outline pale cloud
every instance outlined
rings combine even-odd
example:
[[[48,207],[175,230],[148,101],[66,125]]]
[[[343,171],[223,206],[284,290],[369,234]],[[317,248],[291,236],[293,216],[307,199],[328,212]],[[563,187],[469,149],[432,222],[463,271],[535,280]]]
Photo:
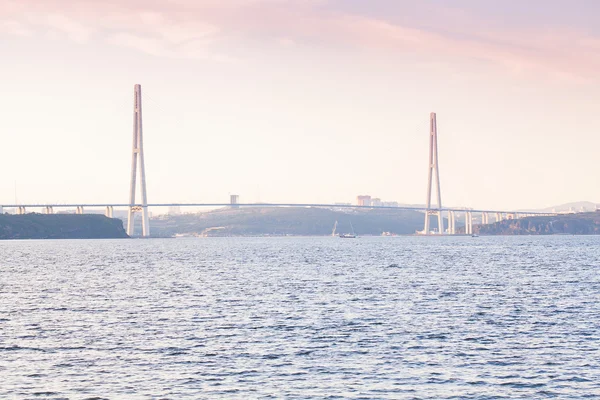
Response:
[[[218,37],[220,30],[217,26],[208,23],[180,20],[164,13],[156,11],[143,11],[132,17],[135,27],[128,30],[126,26],[119,26],[120,31],[110,36],[108,40],[114,44],[138,50],[151,55],[173,58],[201,59],[218,61],[231,60],[231,57],[227,57],[211,47],[213,43]]]
[[[24,24],[20,22],[8,20],[0,21],[0,33],[4,33],[10,35],[25,37],[33,36],[34,31]]]
[[[295,47],[297,44],[294,40],[288,37],[280,37],[282,38],[278,38],[277,41],[282,47]]]
[[[550,35],[545,32],[531,31],[512,32],[485,30],[465,33],[454,36],[431,31],[398,25],[380,20],[358,16],[345,16],[330,19],[326,33],[331,36],[367,47],[378,47],[396,52],[416,54],[432,59],[457,59],[486,62],[517,74],[543,73],[550,78],[580,82],[584,82],[596,79],[596,72],[600,66],[600,53],[598,45],[598,39],[573,31],[568,32],[564,31]]]
[[[112,43],[121,46],[135,49],[154,56],[172,56],[165,48],[164,42],[160,39],[152,38],[144,36],[139,36],[134,34],[122,32],[114,35],[108,40]]]
[[[166,17],[163,13],[155,12],[142,12],[139,17],[144,26],[144,31],[157,34],[166,40],[172,43],[182,43],[191,40],[195,40],[213,37],[219,33],[219,28],[214,25],[202,22],[180,21]]]
[[[0,32],[13,35],[29,35],[36,31],[51,30],[61,32],[74,41],[82,43],[95,37],[157,56],[219,60],[236,59],[230,44],[251,38],[268,39],[264,42],[282,46],[292,46],[303,42],[311,45],[331,48],[336,46],[377,48],[430,60],[434,58],[447,60],[458,59],[490,64],[513,74],[542,74],[553,79],[583,81],[596,79],[596,72],[600,66],[600,38],[565,28],[549,33],[540,27],[505,29],[486,26],[485,22],[463,10],[442,8],[432,17],[439,19],[437,26],[445,31],[394,23],[380,18],[350,13],[339,7],[322,7],[330,3],[325,0],[174,0],[159,2],[149,2],[141,0],[108,0],[101,2],[89,0],[28,0],[24,2],[5,0],[0,7]],[[454,18],[444,18],[449,13]],[[460,24],[452,22],[460,19]]]
[[[80,43],[86,42],[95,29],[89,25],[85,25],[74,19],[61,14],[49,14],[41,24],[45,25],[49,28],[63,33],[75,42]]]
[[[137,50],[150,55],[159,57],[178,58],[196,59],[201,60],[209,60],[219,62],[233,62],[238,60],[231,57],[216,53],[210,50],[210,46],[203,40],[188,40],[176,45],[163,37],[152,37],[122,32],[113,35],[107,40],[111,43],[120,46]]]

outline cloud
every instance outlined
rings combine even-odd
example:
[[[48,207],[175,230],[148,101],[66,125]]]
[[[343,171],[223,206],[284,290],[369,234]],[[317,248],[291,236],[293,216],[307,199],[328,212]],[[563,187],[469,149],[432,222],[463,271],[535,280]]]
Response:
[[[201,60],[211,60],[217,62],[233,62],[238,61],[232,57],[217,53],[210,50],[210,46],[203,40],[189,39],[182,41],[177,45],[163,37],[152,37],[121,32],[116,34],[109,38],[109,42],[119,46],[125,47],[137,50],[150,55],[159,57],[178,58],[196,59]]]
[[[16,21],[8,20],[0,21],[0,33],[4,33],[9,35],[25,37],[33,36],[34,31],[29,28],[24,24]]]
[[[114,35],[108,40],[112,43],[118,45],[139,50],[150,55],[157,56],[172,56],[166,50],[162,40],[145,36],[140,36],[129,33],[122,32]]]
[[[581,81],[596,80],[596,72],[600,66],[600,38],[565,27],[550,33],[540,25],[506,28],[462,9],[438,7],[437,12],[427,12],[435,21],[424,27],[410,22],[411,7],[402,2],[394,10],[405,14],[400,18],[369,15],[343,7],[343,3],[324,0],[173,0],[156,1],[136,0],[106,0],[101,2],[89,0],[30,0],[24,1],[4,0],[0,6],[0,33],[15,35],[31,35],[35,32],[59,32],[76,42],[83,43],[93,37],[153,55],[222,61],[235,59],[236,44],[253,39],[277,46],[295,46],[302,44],[309,46],[379,49],[429,60],[457,60],[489,64],[513,74],[543,74],[554,79],[564,79]]]
[[[84,25],[76,20],[61,14],[49,14],[45,19],[45,21],[40,21],[39,24],[44,25],[56,31],[64,33],[73,41],[79,43],[83,43],[87,41],[94,30],[95,29],[88,25]]]
[[[180,20],[156,11],[144,11],[129,18],[135,23],[135,28],[129,29],[120,25],[116,33],[111,33],[107,40],[113,44],[138,50],[151,55],[173,58],[203,59],[217,61],[232,61],[233,57],[227,57],[216,49],[212,48],[212,44],[217,40],[221,30],[215,25],[198,21]]]

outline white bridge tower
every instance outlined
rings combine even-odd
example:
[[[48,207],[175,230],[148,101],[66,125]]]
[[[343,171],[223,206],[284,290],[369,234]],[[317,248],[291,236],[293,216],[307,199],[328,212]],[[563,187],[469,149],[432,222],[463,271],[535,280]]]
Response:
[[[442,206],[439,174],[438,161],[437,125],[436,118],[436,113],[430,113],[430,136],[429,155],[428,178],[428,186],[426,208],[425,217],[424,232],[427,236],[430,232],[430,216],[438,216],[438,234],[444,234],[444,227],[442,213]],[[437,189],[437,208],[431,208],[432,180],[435,172],[436,187]]]
[[[141,85],[137,84],[134,87],[134,121],[132,155],[130,191],[130,197],[127,230],[127,235],[132,236],[134,232],[134,221],[135,213],[141,211],[142,215],[142,236],[146,237],[150,236],[145,173],[143,145],[142,112],[142,104]],[[139,160],[141,199],[141,205],[136,204],[135,200],[136,194],[136,185],[138,162]]]

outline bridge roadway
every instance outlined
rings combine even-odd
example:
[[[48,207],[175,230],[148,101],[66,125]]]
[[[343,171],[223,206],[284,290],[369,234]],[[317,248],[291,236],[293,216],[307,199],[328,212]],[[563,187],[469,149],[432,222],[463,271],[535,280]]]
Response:
[[[542,212],[518,211],[487,210],[483,209],[451,208],[445,207],[440,209],[435,208],[400,206],[365,206],[345,204],[280,203],[242,203],[238,204],[224,203],[155,203],[146,205],[149,207],[309,207],[332,208],[365,209],[387,209],[398,210],[429,211],[485,213],[519,214],[536,215],[551,215],[554,213]],[[0,204],[0,208],[44,208],[48,207],[55,208],[68,208],[79,207],[88,208],[111,207],[118,208],[116,207],[128,208],[132,204],[122,203],[70,203],[68,204]],[[142,204],[135,204],[134,207],[142,207]]]

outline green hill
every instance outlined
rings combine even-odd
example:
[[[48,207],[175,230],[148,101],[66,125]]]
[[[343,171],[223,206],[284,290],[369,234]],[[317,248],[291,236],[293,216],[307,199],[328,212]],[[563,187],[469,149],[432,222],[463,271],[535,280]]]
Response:
[[[339,211],[325,208],[277,207],[251,207],[247,208],[226,208],[203,213],[172,216],[152,219],[151,223],[153,236],[172,236],[178,234],[196,234],[204,236],[252,236],[275,235],[302,235],[306,236],[319,235],[331,235],[333,227],[337,220],[337,233],[349,233],[353,230],[358,235],[380,235],[384,232],[389,232],[393,234],[414,234],[416,230],[423,229],[424,214],[420,212],[410,210],[380,209],[362,209]]]
[[[72,239],[79,238],[83,239],[102,238],[128,238],[121,220],[108,218],[102,215],[86,214],[81,215],[71,214],[51,214],[47,215],[43,214],[32,213],[21,215],[0,214],[0,239]]]
[[[506,220],[491,224],[485,225],[477,225],[473,227],[473,232],[484,235],[540,235],[563,234],[600,234],[600,212],[588,212],[590,213],[566,214],[562,214],[551,216],[537,216],[524,218],[513,220]],[[464,228],[460,228],[458,233],[464,233]]]

